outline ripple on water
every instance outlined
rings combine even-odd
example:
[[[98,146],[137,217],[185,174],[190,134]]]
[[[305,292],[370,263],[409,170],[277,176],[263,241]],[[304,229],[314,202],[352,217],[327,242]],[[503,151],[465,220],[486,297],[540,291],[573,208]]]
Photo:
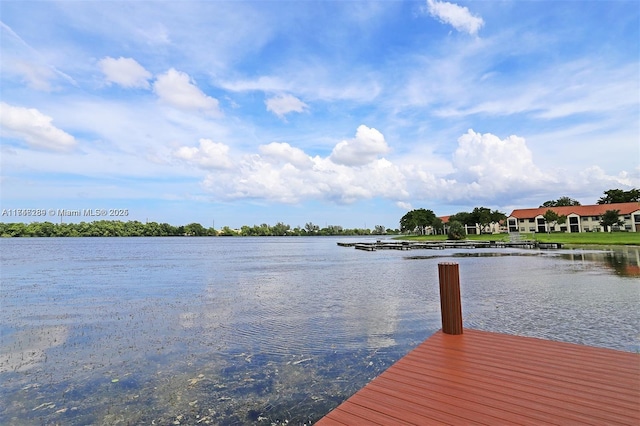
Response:
[[[406,259],[406,252],[367,252],[338,248],[331,239],[265,239],[52,239],[33,247],[25,242],[0,241],[12,259],[3,266],[1,366],[4,365],[0,424],[17,424],[175,424],[247,424],[312,423],[440,327],[437,262],[452,260],[460,264],[464,320],[467,327],[637,351],[640,326],[636,312],[640,291],[638,282],[619,275],[623,261],[613,255],[614,266],[589,254],[509,251],[495,253],[439,251],[437,255]],[[8,355],[22,357],[23,364],[9,364]]]

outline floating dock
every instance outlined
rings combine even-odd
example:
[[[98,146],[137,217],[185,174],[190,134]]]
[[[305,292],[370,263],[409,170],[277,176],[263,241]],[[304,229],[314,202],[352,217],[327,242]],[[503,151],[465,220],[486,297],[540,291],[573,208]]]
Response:
[[[640,354],[574,344],[467,329],[463,331],[458,263],[439,263],[439,274],[442,329],[424,342],[315,424],[319,426],[356,425],[546,425],[640,425]]]
[[[562,248],[562,243],[542,243],[524,240],[507,242],[503,241],[445,241],[423,242],[393,241],[378,241],[374,242],[355,242],[351,243],[338,242],[337,245],[343,247],[353,247],[356,249],[368,251],[387,250],[404,250],[427,249],[433,250],[459,248],[471,249],[484,248],[519,248],[532,249],[536,248],[543,249],[557,249]]]

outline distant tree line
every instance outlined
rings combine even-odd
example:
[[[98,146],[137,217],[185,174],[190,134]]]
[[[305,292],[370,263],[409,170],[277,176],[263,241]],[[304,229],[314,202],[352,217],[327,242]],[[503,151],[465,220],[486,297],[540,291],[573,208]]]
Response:
[[[74,223],[33,222],[28,224],[22,223],[0,223],[0,237],[108,237],[165,236],[311,236],[364,235],[425,234],[429,228],[436,233],[444,233],[445,226],[442,220],[431,210],[420,208],[406,213],[400,220],[400,228],[392,230],[377,224],[373,230],[364,228],[347,229],[337,225],[328,225],[322,228],[310,222],[293,228],[289,225],[279,222],[274,225],[265,224],[249,226],[245,225],[238,229],[232,229],[227,226],[217,230],[212,227],[206,228],[198,223],[176,226],[167,223],[108,220]],[[465,226],[480,226],[480,233],[485,232],[490,223],[498,223],[506,218],[506,214],[484,207],[476,207],[470,212],[459,212],[449,217],[446,228],[449,238],[460,239],[466,235]],[[629,191],[613,189],[604,192],[604,196],[599,199],[597,204],[611,204],[629,202],[640,202],[640,190],[634,188]],[[558,199],[544,202],[540,207],[580,206],[577,200],[565,196]],[[615,226],[620,224],[617,210],[609,210],[603,216],[601,225],[607,227]],[[548,224],[563,224],[567,218],[559,215],[548,209],[544,216]]]
[[[91,222],[69,223],[33,222],[28,224],[22,223],[0,223],[0,237],[142,237],[165,236],[322,236],[345,235],[372,235],[399,234],[399,230],[389,230],[379,224],[373,229],[345,229],[340,226],[329,225],[323,228],[308,222],[304,227],[297,227],[293,228],[281,222],[271,226],[267,224],[248,226],[243,226],[238,230],[226,226],[219,230],[212,228],[206,228],[197,222],[181,226],[174,226],[167,223],[128,221],[99,220]]]

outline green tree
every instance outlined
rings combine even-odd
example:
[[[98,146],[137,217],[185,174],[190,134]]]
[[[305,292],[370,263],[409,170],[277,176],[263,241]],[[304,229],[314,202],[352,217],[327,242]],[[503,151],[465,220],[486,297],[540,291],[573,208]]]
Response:
[[[278,222],[277,224],[272,227],[271,228],[271,235],[279,236],[283,236],[287,235],[289,230],[290,230],[290,225],[282,223],[283,222]]]
[[[186,235],[193,236],[203,236],[207,235],[207,230],[199,223],[190,223],[184,227],[184,231]]]
[[[412,233],[419,231],[420,235],[424,235],[427,227],[432,225],[436,217],[435,213],[431,210],[427,210],[422,208],[420,209],[412,210],[403,216],[400,220],[401,231]]]
[[[506,220],[508,216],[504,213],[497,210],[495,210],[491,212],[491,222],[494,223],[499,223]]]
[[[437,217],[433,220],[432,225],[432,226],[436,234],[440,234],[444,233],[444,224],[442,220],[438,217]]]
[[[176,236],[181,235],[178,231],[177,227],[171,225],[167,223],[161,223],[160,225],[161,231],[161,235],[170,236]]]
[[[9,223],[4,230],[3,235],[4,236],[15,237],[19,237],[26,236],[26,234],[27,226],[23,223]]]
[[[550,232],[552,228],[555,228],[556,224],[562,224],[566,223],[567,217],[566,215],[560,215],[556,212],[554,210],[548,209],[543,216],[548,225],[548,232]]]
[[[373,234],[378,235],[382,235],[386,234],[386,229],[384,226],[380,225],[375,225]]]
[[[620,226],[625,223],[619,218],[619,214],[620,210],[607,210],[602,216],[601,220],[600,225],[604,227],[605,230],[610,232],[611,230],[610,228],[614,226]]]
[[[162,234],[162,229],[158,223],[154,222],[149,222],[145,224],[144,231],[144,236],[161,236]]]
[[[617,203],[636,202],[640,202],[640,190],[634,188],[630,191],[626,191],[618,189],[612,189],[604,192],[605,196],[600,198],[597,202],[597,204],[612,204]]]
[[[316,225],[311,222],[307,222],[309,223],[306,223],[304,228],[308,234],[312,235],[317,234],[320,229],[319,226]]]
[[[342,226],[334,225],[328,225],[327,227],[323,228],[319,231],[321,235],[329,236],[336,235],[343,235],[343,228]]]
[[[476,207],[471,213],[471,218],[473,225],[478,224],[480,225],[480,233],[485,232],[487,227],[494,221],[492,212],[489,208],[481,207]]]
[[[476,224],[475,218],[473,217],[471,213],[467,212],[459,212],[449,217],[449,222],[456,221],[456,222],[460,222],[462,225],[475,226]]]
[[[544,202],[540,207],[551,207],[574,206],[578,206],[582,205],[576,200],[566,196],[562,197],[561,197],[557,200],[553,200]]]
[[[224,226],[220,231],[219,235],[224,236],[234,236],[238,234],[228,226]]]
[[[453,240],[460,240],[465,238],[466,232],[464,226],[461,222],[455,220],[449,222],[448,233],[447,232],[448,239]]]

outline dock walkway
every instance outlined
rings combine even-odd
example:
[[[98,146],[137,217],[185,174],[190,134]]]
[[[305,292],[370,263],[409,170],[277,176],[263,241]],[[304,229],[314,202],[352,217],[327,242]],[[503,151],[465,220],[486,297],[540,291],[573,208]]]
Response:
[[[429,249],[434,250],[463,248],[467,249],[488,248],[520,248],[531,249],[535,248],[548,249],[557,249],[562,248],[562,244],[558,243],[541,243],[534,241],[523,240],[519,241],[448,241],[426,241],[422,242],[394,241],[358,242],[352,242],[346,243],[338,241],[337,245],[343,247],[354,247],[355,249],[368,251],[387,250],[404,250]]]
[[[567,425],[640,425],[640,354],[566,343],[465,329],[463,334],[453,335],[439,331],[416,348],[318,422],[317,426],[348,425],[444,425],[474,424],[497,425],[539,425],[544,424]]]

